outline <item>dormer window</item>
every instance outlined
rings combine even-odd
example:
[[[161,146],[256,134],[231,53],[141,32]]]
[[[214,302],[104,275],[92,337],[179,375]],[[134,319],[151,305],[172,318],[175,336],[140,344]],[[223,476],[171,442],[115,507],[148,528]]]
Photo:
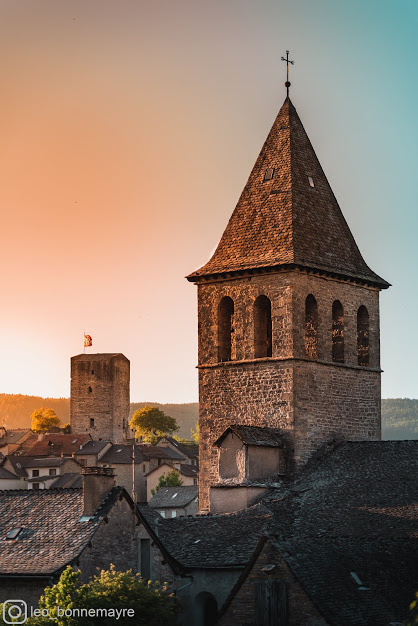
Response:
[[[264,182],[274,179],[273,178],[275,170],[274,168],[268,168],[265,172],[265,173],[263,181]]]
[[[315,186],[313,178],[310,176],[308,176],[308,181],[311,188],[314,188]]]

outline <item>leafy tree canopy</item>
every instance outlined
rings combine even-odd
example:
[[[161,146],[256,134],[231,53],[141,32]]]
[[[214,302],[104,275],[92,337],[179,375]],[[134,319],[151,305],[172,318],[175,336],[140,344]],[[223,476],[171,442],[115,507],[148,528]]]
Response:
[[[46,588],[39,602],[39,610],[41,616],[30,617],[26,622],[27,626],[105,626],[117,624],[134,626],[173,626],[178,623],[176,617],[181,607],[178,599],[167,592],[166,586],[158,583],[152,584],[141,579],[139,574],[135,576],[132,571],[118,572],[112,564],[110,570],[103,570],[86,584],[81,584],[80,579],[81,572],[73,570],[69,565],[63,572],[57,584]],[[103,611],[93,616],[91,610],[105,609],[110,612],[110,616],[105,617]],[[118,620],[116,611],[125,610],[125,614],[120,614]],[[0,611],[0,625],[5,624],[2,620],[2,611]],[[69,610],[66,617],[65,609]],[[131,614],[126,613],[130,608]],[[115,614],[111,613],[112,608]]]
[[[199,422],[197,421],[195,425],[195,429],[191,428],[191,437],[195,444],[199,444]]]
[[[129,424],[131,429],[134,429],[136,438],[141,438],[146,442],[156,445],[161,438],[165,436],[169,436],[180,428],[175,419],[167,415],[157,407],[146,406],[134,412]]]
[[[159,481],[157,485],[154,489],[151,489],[151,494],[154,496],[161,487],[183,486],[183,481],[180,477],[179,473],[174,469],[165,474],[165,473],[159,477]]]
[[[34,411],[31,416],[31,429],[35,432],[39,433],[51,431],[49,430],[60,427],[60,420],[56,414],[54,410],[43,407]]]

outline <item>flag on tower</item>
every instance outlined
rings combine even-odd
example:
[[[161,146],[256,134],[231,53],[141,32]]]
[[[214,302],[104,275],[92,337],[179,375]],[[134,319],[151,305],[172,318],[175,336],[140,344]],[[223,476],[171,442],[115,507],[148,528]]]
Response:
[[[92,346],[92,337],[90,335],[84,334],[84,347],[88,347]]]

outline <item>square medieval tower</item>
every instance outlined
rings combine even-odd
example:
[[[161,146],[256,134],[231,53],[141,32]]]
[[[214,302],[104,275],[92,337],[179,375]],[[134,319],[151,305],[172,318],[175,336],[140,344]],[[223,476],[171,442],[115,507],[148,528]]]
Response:
[[[70,422],[73,433],[89,433],[93,439],[102,439],[120,443],[129,439],[130,433],[129,425],[130,401],[130,361],[122,354],[104,353],[100,354],[81,354],[71,358],[71,383]]]
[[[200,508],[207,511],[209,487],[218,481],[217,454],[212,445],[230,424],[265,426],[281,429],[288,445],[288,470],[293,471],[303,464],[321,444],[336,437],[351,440],[380,439],[379,291],[390,285],[366,266],[290,98],[286,98],[262,149],[215,253],[208,263],[187,278],[198,285],[200,472]]]

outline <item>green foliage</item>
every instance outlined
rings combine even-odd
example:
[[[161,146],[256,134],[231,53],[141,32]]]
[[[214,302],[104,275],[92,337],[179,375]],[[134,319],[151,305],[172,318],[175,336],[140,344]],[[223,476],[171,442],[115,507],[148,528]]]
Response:
[[[410,615],[406,621],[404,622],[405,626],[413,626],[418,624],[418,592],[415,593],[415,598],[411,603],[409,607],[410,611]]]
[[[110,570],[103,570],[87,584],[80,584],[80,571],[74,571],[69,565],[61,576],[57,584],[46,588],[39,602],[39,610],[44,612],[45,617],[31,617],[25,623],[29,626],[109,626],[114,624],[136,626],[173,626],[178,623],[176,617],[181,607],[177,598],[167,592],[166,585],[148,583],[130,571],[118,573],[112,564]],[[113,616],[105,617],[101,614],[93,616],[88,614],[89,609],[96,611],[100,609],[114,610]],[[119,620],[115,612],[125,608],[125,617],[119,613]],[[72,616],[63,615],[66,609],[73,612]],[[127,614],[128,609],[134,610],[134,616]],[[0,616],[0,626],[4,623]],[[56,611],[59,606],[60,612]]]
[[[191,428],[191,436],[194,443],[198,445],[199,443],[199,422],[197,421],[196,420],[195,429]]]
[[[400,399],[388,399],[382,400],[382,438],[386,440],[403,440],[418,439],[418,399],[398,398]]]
[[[52,429],[59,428],[60,426],[60,421],[56,414],[52,409],[48,409],[44,407],[42,407],[34,411],[31,416],[31,429],[36,433],[48,432]]]
[[[165,436],[169,436],[179,428],[175,419],[167,415],[157,407],[146,406],[134,412],[129,424],[130,428],[135,430],[135,434],[136,438],[141,438],[146,442],[156,445],[161,438]]]
[[[180,477],[179,473],[174,469],[165,474],[165,473],[159,477],[159,481],[157,485],[154,489],[151,489],[151,494],[154,496],[161,487],[183,486],[183,481]]]
[[[30,428],[30,416],[39,406],[47,406],[55,411],[64,423],[69,421],[70,417],[70,401],[66,398],[46,398],[35,396],[28,396],[20,394],[0,394],[0,424],[5,424],[7,429],[24,428]]]

